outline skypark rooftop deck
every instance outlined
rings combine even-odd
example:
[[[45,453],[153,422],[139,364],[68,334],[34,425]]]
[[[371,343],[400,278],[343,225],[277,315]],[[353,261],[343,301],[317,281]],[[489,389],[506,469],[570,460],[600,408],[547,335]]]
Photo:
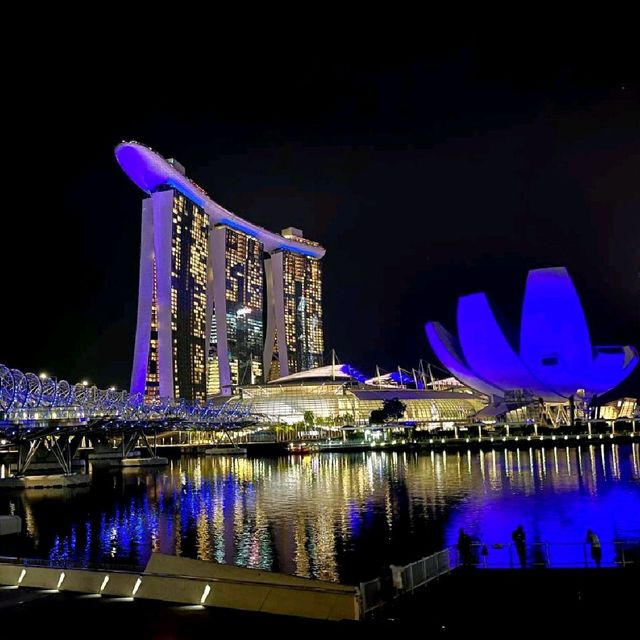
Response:
[[[247,221],[222,207],[210,198],[206,191],[182,173],[162,156],[150,148],[135,141],[121,143],[116,147],[115,154],[119,164],[132,181],[141,189],[149,194],[167,187],[176,189],[205,210],[213,224],[225,225],[253,236],[262,242],[266,251],[271,252],[282,249],[319,259],[325,255],[325,249],[317,244],[292,235],[285,237]]]

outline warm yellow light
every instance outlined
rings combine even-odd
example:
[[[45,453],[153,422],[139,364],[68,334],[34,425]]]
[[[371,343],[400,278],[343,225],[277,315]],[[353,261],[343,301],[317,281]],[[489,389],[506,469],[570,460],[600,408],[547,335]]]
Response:
[[[87,380],[83,380],[81,384],[83,385],[81,386],[88,386],[88,384],[89,384]]]
[[[39,375],[39,378],[43,380],[47,379],[49,377],[47,373],[43,372],[42,371]]]

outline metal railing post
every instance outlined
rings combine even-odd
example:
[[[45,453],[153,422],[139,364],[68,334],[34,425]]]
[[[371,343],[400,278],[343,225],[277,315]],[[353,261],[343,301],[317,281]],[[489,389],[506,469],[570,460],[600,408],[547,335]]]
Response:
[[[362,617],[366,616],[368,609],[367,610],[366,593],[366,583],[359,583],[359,591],[361,606]]]

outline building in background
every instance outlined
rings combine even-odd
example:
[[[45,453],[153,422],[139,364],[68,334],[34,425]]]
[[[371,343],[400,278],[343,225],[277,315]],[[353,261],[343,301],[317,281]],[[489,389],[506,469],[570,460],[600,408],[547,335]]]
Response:
[[[267,288],[270,294],[264,366],[268,381],[322,365],[324,348],[322,308],[322,275],[320,259],[288,249],[281,249],[272,253],[266,261]],[[317,243],[304,239],[300,230],[289,227],[281,232],[284,237],[303,246],[318,247]]]
[[[578,401],[587,406],[597,397],[613,389],[629,376],[640,360],[636,348],[629,345],[597,346],[592,344],[586,319],[578,294],[566,268],[552,267],[528,271],[521,317],[519,351],[514,350],[504,334],[484,293],[476,293],[459,298],[457,310],[458,336],[451,334],[439,322],[428,322],[425,327],[431,347],[444,366],[459,380],[469,387],[494,399],[496,406],[505,400],[537,404],[574,405]]]
[[[369,426],[372,411],[380,409],[387,400],[396,399],[402,402],[405,408],[404,415],[397,421],[401,424],[421,428],[450,427],[467,422],[487,405],[487,399],[461,384],[453,390],[413,389],[407,387],[381,388],[368,384],[364,376],[348,364],[335,364],[320,367],[288,375],[263,385],[246,386],[240,387],[237,411],[260,419],[267,424],[295,425],[309,421],[315,428],[340,430],[344,426]]]
[[[304,238],[299,230],[291,228],[277,234],[244,220],[215,203],[202,188],[186,177],[184,166],[172,159],[167,160],[149,148],[136,142],[125,142],[116,147],[116,158],[131,180],[150,196],[143,200],[138,313],[131,391],[147,398],[164,397],[202,402],[217,394],[230,394],[239,385],[257,383],[321,364],[323,351],[321,259],[326,251],[318,244]]]
[[[132,389],[143,393],[150,399],[162,396],[204,401],[206,397],[206,319],[207,267],[209,252],[209,222],[204,210],[175,189],[156,192],[143,201],[142,238],[137,329],[136,334],[136,366],[133,374]]]
[[[263,381],[264,312],[264,270],[262,242],[248,234],[223,225],[213,227],[211,244],[214,274],[223,273],[224,277],[214,278],[214,305],[211,328],[208,362],[208,395],[212,396],[224,391],[221,382],[219,361],[228,362],[228,376],[223,375],[224,383],[234,386],[241,384],[255,384]]]

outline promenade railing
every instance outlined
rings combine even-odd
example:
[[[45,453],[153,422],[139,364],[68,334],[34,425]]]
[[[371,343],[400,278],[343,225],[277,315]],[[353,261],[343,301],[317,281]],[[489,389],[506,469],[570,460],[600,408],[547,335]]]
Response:
[[[360,584],[363,616],[371,616],[395,599],[407,595],[454,570],[489,569],[584,569],[640,567],[640,540],[626,539],[601,542],[600,552],[588,543],[536,542],[525,544],[524,553],[520,553],[514,542],[496,543],[473,542],[470,549],[461,553],[457,547],[451,547],[403,566],[390,565],[390,574]]]
[[[601,542],[599,549],[593,549],[589,543],[571,543],[543,541],[526,544],[522,553],[514,543],[492,543],[474,542],[466,555],[456,548],[451,548],[452,562],[457,566],[472,566],[477,568],[500,569],[521,567],[526,568],[544,567],[549,568],[603,568],[624,567],[628,565],[640,564],[640,540],[616,540]]]
[[[436,553],[404,566],[398,566],[390,565],[391,575],[360,583],[360,590],[362,602],[362,611],[365,616],[369,615],[381,608],[391,600],[405,593],[412,593],[416,589],[450,572],[456,566],[451,564],[451,557],[449,548]]]

